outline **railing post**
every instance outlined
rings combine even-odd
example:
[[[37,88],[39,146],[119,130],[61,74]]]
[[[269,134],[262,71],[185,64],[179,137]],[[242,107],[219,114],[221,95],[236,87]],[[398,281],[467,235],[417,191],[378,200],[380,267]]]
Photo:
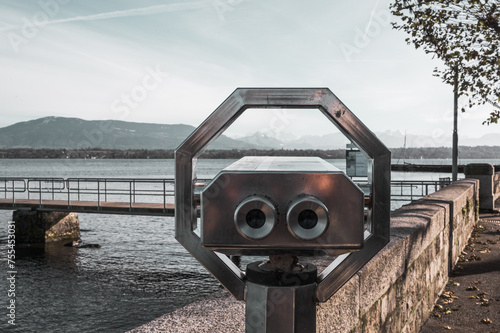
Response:
[[[98,203],[98,209],[99,211],[101,207],[100,206],[100,181],[101,180],[97,179],[97,187]]]
[[[107,179],[104,179],[105,191],[105,202],[107,202]]]
[[[41,179],[39,179],[39,202],[41,208],[42,206],[42,198],[41,183]]]
[[[129,206],[130,204],[129,209],[131,212],[132,210],[132,181],[129,181]]]
[[[163,211],[165,214],[166,210],[166,181],[167,180],[163,179]]]
[[[68,202],[68,210],[71,206],[70,201],[70,186],[69,179],[66,180],[67,193],[68,195],[67,194]]]

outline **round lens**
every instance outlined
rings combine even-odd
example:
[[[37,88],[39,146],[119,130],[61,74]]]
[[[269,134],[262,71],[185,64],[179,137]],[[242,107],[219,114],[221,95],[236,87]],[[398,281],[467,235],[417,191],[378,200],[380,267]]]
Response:
[[[288,229],[296,238],[304,240],[312,240],[321,236],[327,228],[329,224],[329,215],[327,207],[317,198],[308,196],[304,197],[300,196],[295,199],[290,205],[287,212],[286,220]]]
[[[317,215],[314,211],[310,209],[306,209],[306,210],[301,211],[298,216],[298,221],[297,221],[300,226],[305,229],[310,229],[314,228],[317,224],[318,220],[318,216]]]
[[[256,229],[260,228],[264,225],[266,221],[266,217],[263,211],[259,209],[251,209],[246,215],[246,221],[248,225],[252,228]]]

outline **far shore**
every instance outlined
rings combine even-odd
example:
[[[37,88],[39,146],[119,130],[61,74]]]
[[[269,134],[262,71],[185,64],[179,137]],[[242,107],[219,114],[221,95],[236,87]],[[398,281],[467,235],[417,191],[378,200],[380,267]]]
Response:
[[[94,148],[79,149],[17,148],[9,148],[7,149],[0,149],[0,159],[173,159],[176,152],[172,149],[116,149]],[[235,159],[247,156],[315,156],[327,159],[344,159],[346,156],[346,149],[319,150],[309,149],[250,149],[246,150],[236,149],[228,150],[207,150],[199,157],[209,159]],[[417,148],[391,148],[392,155],[392,159],[399,159],[402,164],[405,159],[451,159],[452,151],[450,147],[421,147]],[[459,159],[500,159],[500,146],[459,146]]]

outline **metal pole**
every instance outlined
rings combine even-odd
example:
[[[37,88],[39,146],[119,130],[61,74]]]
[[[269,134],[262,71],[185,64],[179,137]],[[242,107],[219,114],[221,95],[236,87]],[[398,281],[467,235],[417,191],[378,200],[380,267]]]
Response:
[[[286,256],[271,256],[271,262],[255,262],[247,265],[247,288],[245,322],[245,333],[269,333],[273,332],[292,333],[308,333],[316,331],[316,302],[315,295],[317,286],[316,282],[317,270],[314,265],[308,264],[304,266],[293,263],[294,267],[302,267],[301,271],[282,270],[284,262],[280,259],[288,257]],[[276,267],[281,265],[281,269]]]
[[[452,181],[457,181],[458,165],[458,134],[457,130],[458,116],[458,68],[456,65],[455,69],[454,92],[454,116],[453,131],[452,164]]]
[[[132,181],[129,181],[129,201],[130,207],[129,205],[129,210],[132,211]]]

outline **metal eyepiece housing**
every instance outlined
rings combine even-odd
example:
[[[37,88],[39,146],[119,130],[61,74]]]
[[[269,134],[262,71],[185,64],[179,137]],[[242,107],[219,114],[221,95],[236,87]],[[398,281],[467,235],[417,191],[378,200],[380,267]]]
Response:
[[[322,159],[315,157],[289,157],[247,156],[235,162],[220,172],[202,191],[200,197],[201,243],[203,247],[229,255],[274,255],[285,254],[314,256],[323,254],[336,255],[359,250],[363,247],[364,235],[364,192],[341,171]]]
[[[269,235],[274,228],[277,220],[276,210],[273,204],[266,198],[259,196],[251,196],[242,201],[237,207],[234,214],[234,220],[237,230],[246,238],[252,240],[257,240],[262,239]]]
[[[299,239],[306,240],[312,240],[317,238],[323,234],[328,227],[329,215],[327,207],[319,200],[313,197],[300,197],[293,201],[288,210],[287,215],[287,224],[288,228],[293,235]]]

